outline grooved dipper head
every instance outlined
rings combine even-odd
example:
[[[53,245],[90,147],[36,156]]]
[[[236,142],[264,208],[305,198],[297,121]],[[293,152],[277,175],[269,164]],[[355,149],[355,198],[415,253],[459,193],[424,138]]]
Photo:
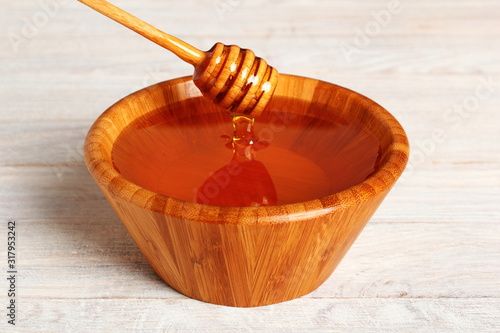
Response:
[[[267,64],[265,60],[255,56],[253,51],[246,49],[242,49],[234,45],[226,46],[220,43],[216,43],[211,50],[207,51],[205,60],[196,67],[193,77],[194,83],[207,98],[231,113],[245,115],[257,118],[267,105],[276,87],[278,80],[278,71]]]

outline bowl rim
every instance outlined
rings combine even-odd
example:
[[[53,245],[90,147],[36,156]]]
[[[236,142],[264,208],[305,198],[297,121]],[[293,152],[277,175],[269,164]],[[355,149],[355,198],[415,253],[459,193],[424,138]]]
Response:
[[[333,86],[339,89],[357,95],[357,103],[361,104],[388,128],[391,138],[387,151],[387,156],[384,162],[380,164],[378,169],[361,182],[343,190],[324,197],[302,202],[271,206],[251,207],[227,207],[206,205],[177,199],[150,191],[126,179],[115,170],[101,143],[102,137],[102,131],[112,123],[113,114],[125,111],[119,105],[131,96],[145,93],[149,90],[158,88],[164,85],[177,85],[192,82],[192,77],[188,76],[176,78],[157,83],[134,92],[116,102],[108,108],[98,117],[89,130],[84,143],[84,154],[85,162],[89,171],[103,192],[108,192],[132,204],[141,208],[181,219],[216,224],[236,224],[240,225],[255,224],[269,224],[289,222],[310,219],[359,205],[377,196],[384,197],[404,171],[409,157],[409,143],[405,132],[401,125],[386,109],[367,97],[361,94],[344,87],[324,81],[306,77],[286,74],[280,74],[280,78],[295,78]]]

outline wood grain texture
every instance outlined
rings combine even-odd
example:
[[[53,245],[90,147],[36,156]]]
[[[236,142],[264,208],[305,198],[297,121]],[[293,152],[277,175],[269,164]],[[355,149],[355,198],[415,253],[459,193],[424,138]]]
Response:
[[[253,51],[241,48],[235,45],[225,45],[217,42],[211,49],[206,52],[201,51],[189,44],[173,36],[167,34],[123,10],[104,0],[78,0],[81,2],[172,52],[182,59],[195,67],[193,78],[196,85],[205,96],[219,106],[234,114],[249,115],[253,117],[258,117],[266,107],[276,87],[278,80],[278,71],[267,64],[264,59],[256,57]]]
[[[348,63],[339,46],[341,42],[353,44],[356,32],[372,20],[371,12],[386,9],[388,1],[245,1],[217,12],[216,2],[172,0],[168,2],[119,0],[113,2],[149,22],[207,50],[217,40],[251,48],[281,71],[330,81],[365,94],[388,109],[404,125],[413,147],[409,166],[334,273],[318,290],[297,300],[261,308],[243,309],[214,306],[189,299],[167,287],[152,271],[84,167],[82,146],[86,131],[99,114],[117,100],[138,89],[160,81],[190,74],[192,69],[161,48],[72,1],[62,1],[54,16],[27,39],[22,36],[22,28],[42,9],[38,1],[4,2],[0,11],[0,102],[0,219],[18,218],[21,265],[18,332],[88,332],[87,326],[97,331],[176,332],[234,331],[249,332],[304,332],[403,332],[498,332],[499,312],[499,252],[500,143],[498,139],[500,74],[497,14],[500,4],[497,0],[483,0],[471,2],[437,1],[402,2],[402,11]],[[442,114],[472,95],[482,79],[492,77],[494,91],[470,112],[470,117],[445,121]],[[442,129],[447,137],[421,160],[414,160],[419,143],[431,138],[434,129]],[[11,32],[21,36],[19,47],[15,48],[6,35]],[[12,331],[5,322],[0,320],[0,331]],[[6,248],[0,245],[0,258],[5,258]],[[0,292],[2,305],[7,296]]]
[[[172,52],[184,61],[189,63],[195,66],[201,64],[205,58],[205,53],[189,44],[175,37],[165,33],[118,7],[104,0],[77,0],[80,2],[90,7],[100,13],[119,23],[168,50]]]
[[[296,76],[282,75],[266,113],[278,108],[295,117],[306,116],[327,120],[358,123],[377,139],[379,161],[372,174],[363,181],[340,192],[303,202],[274,206],[248,207],[227,207],[207,206],[158,194],[126,179],[113,164],[112,151],[118,137],[132,122],[160,108],[166,118],[187,117],[191,114],[218,112],[209,101],[200,104],[196,109],[186,106],[191,99],[201,96],[190,77],[168,81],[143,89],[117,102],[99,117],[89,131],[84,148],[86,165],[99,186],[156,273],[175,289],[188,296],[211,303],[243,307],[261,306],[286,301],[306,294],[314,290],[328,278],[401,174],[408,160],[408,143],[405,133],[399,124],[388,112],[371,100],[347,89],[320,81]],[[307,148],[310,153],[324,155],[325,149],[319,145]],[[352,139],[346,148],[356,145],[360,139]],[[330,163],[325,154],[326,166]],[[170,135],[179,135],[173,130]],[[131,155],[131,160],[139,158]]]
[[[397,332],[408,331],[425,333],[431,331],[450,332],[495,331],[496,327],[494,321],[497,317],[493,315],[499,305],[490,299],[473,299],[475,306],[470,306],[469,301],[461,299],[346,299],[342,300],[332,299],[323,301],[315,299],[303,299],[270,307],[256,308],[253,313],[247,309],[227,308],[191,302],[185,299],[171,301],[127,298],[129,299],[104,299],[93,301],[82,299],[59,299],[51,301],[57,312],[46,310],[44,300],[30,300],[26,305],[26,311],[36,314],[27,320],[27,324],[33,328],[25,332],[47,331],[45,330],[83,332],[90,330],[112,332],[120,332],[125,329],[136,332],[218,332],[222,331],[299,333],[310,330],[323,333],[330,332],[374,332]],[[78,308],[76,316],[66,310]],[[123,326],[123,318],[127,318],[128,326]],[[81,323],[85,323],[85,329],[81,328]],[[352,323],[366,323],[361,326]],[[288,315],[295,312],[295,316]],[[55,323],[49,325],[43,323]]]

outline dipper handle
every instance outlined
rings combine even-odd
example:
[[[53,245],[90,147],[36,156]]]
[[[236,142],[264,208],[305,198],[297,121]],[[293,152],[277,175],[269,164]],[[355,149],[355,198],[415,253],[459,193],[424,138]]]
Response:
[[[165,33],[145,22],[104,0],[77,0],[172,52],[184,61],[189,63],[195,67],[193,78],[195,84],[204,96],[231,113],[257,117],[266,107],[276,87],[278,79],[278,72],[263,59],[258,57],[250,50],[240,48],[234,45],[224,45],[217,42],[209,51],[204,52],[177,38]]]
[[[204,52],[181,40],[175,37],[165,33],[127,12],[104,0],[77,0],[100,13],[132,30],[155,43],[167,49],[172,52],[184,61],[189,63],[195,66],[201,63],[205,57],[205,52]]]

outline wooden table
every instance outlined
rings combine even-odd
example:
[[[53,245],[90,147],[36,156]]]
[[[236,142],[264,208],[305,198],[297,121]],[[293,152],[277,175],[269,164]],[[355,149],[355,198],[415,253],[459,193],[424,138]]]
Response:
[[[412,145],[412,155],[408,169],[329,280],[312,294],[285,303],[250,309],[223,307],[192,300],[171,289],[154,274],[86,170],[81,149],[87,129],[104,109],[129,93],[156,82],[193,73],[191,67],[164,50],[74,1],[53,0],[37,1],[3,1],[0,12],[0,226],[0,315],[0,332],[474,332],[500,332],[500,138],[499,134],[500,116],[500,2],[493,0],[467,1],[422,0],[356,1],[299,0],[261,1],[225,0],[191,1],[115,0],[116,4],[164,30],[206,50],[216,41],[248,47],[284,73],[292,73],[331,81],[362,93],[386,107],[405,126]],[[16,327],[7,323],[9,278],[7,262],[8,221],[15,221],[16,242],[15,257]]]

